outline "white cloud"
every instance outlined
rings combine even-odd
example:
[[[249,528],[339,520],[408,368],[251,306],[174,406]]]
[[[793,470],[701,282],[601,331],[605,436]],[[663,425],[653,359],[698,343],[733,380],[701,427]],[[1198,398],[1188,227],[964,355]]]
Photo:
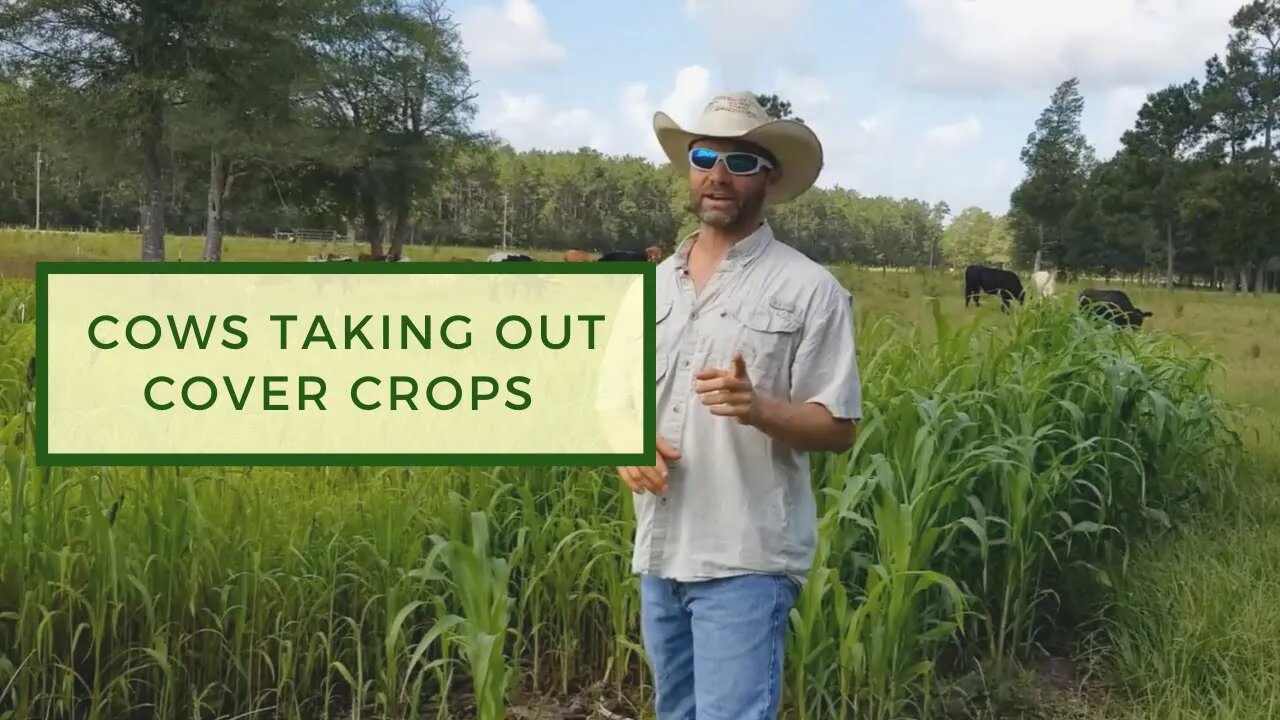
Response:
[[[797,107],[807,106],[812,107],[825,107],[834,101],[832,93],[824,81],[819,76],[795,72],[785,67],[777,72],[776,86],[780,95],[792,103],[793,114]],[[796,113],[799,118],[805,116]]]
[[[714,45],[733,55],[752,55],[759,52],[760,43],[752,42],[753,38],[774,38],[778,35],[787,33],[808,13],[810,0],[684,0],[684,11],[688,18],[706,25]]]
[[[552,109],[543,96],[536,94],[516,95],[500,90],[496,109],[486,124],[514,147],[521,149],[575,150],[582,146],[607,147],[611,142],[608,126],[588,110],[583,108]]]
[[[913,198],[932,203],[946,200],[954,212],[973,204],[998,212],[1005,210],[1009,193],[1022,172],[1016,160],[984,160],[974,155],[974,147],[983,135],[983,125],[976,116],[964,117],[917,132],[905,131],[899,118],[902,112],[891,103],[857,112],[832,96],[821,79],[809,77],[804,83],[815,92],[790,94],[796,86],[779,85],[779,92],[793,98],[793,111],[815,130],[824,145],[825,166],[818,185],[828,187],[837,185],[865,196]]]
[[[1133,128],[1138,112],[1146,101],[1149,89],[1128,85],[1115,88],[1103,94],[1100,105],[1100,112],[1091,112],[1090,106],[1086,103],[1086,118],[1082,123],[1094,146],[1098,159],[1105,159],[1113,155],[1120,147],[1120,138],[1125,131]]]
[[[1224,48],[1230,30],[1229,21],[1242,0],[992,0],[905,0],[915,22],[915,36],[902,57],[908,82],[919,87],[960,93],[1023,90],[1041,92],[1072,76],[1078,76],[1083,84],[1101,88],[1168,82],[1189,71],[1196,73],[1205,59]]]
[[[470,60],[473,65],[504,69],[557,63],[565,58],[565,49],[551,39],[545,20],[531,0],[508,0],[502,5],[484,5],[473,8],[459,22],[464,47],[468,50]]]
[[[924,134],[924,140],[928,145],[950,148],[958,148],[976,143],[982,136],[982,124],[976,117],[970,116],[958,122],[930,127]]]
[[[767,55],[772,52],[786,52],[790,33],[807,17],[810,7],[810,0],[684,0],[684,11],[687,18],[704,26],[709,46],[720,63],[719,72],[728,85],[739,88],[753,87],[761,82],[758,72],[761,67],[768,67],[775,59]]]
[[[609,151],[637,155],[656,163],[665,162],[666,158],[653,134],[652,121],[655,112],[661,110],[669,115],[678,123],[685,126],[695,123],[702,110],[714,92],[711,86],[711,71],[697,64],[680,69],[676,74],[671,91],[657,103],[649,96],[649,87],[642,83],[630,84],[623,91],[619,107],[621,122],[617,125],[624,133]]]
[[[973,154],[985,128],[977,118],[960,115],[921,132],[905,132],[899,120],[900,110],[892,105],[853,109],[821,77],[784,70],[776,73],[774,84],[759,91],[777,92],[792,102],[793,112],[813,128],[823,142],[826,164],[818,183],[825,188],[837,185],[869,196],[912,197],[931,202],[946,200],[956,212],[968,205],[978,205],[1001,213],[1022,169],[1015,159],[986,160]],[[664,89],[637,82],[621,88],[615,101],[597,109],[555,107],[541,95],[498,93],[491,107],[485,106],[480,122],[495,131],[519,150],[534,148],[570,150],[586,145],[607,153],[637,155],[657,164],[666,160],[652,134],[652,113],[661,108],[683,124],[694,122],[715,90],[712,71],[694,64],[679,70]]]
[[[539,94],[516,95],[505,91],[499,91],[494,109],[483,108],[478,124],[494,131],[517,149],[573,150],[588,145],[607,153],[638,155],[657,163],[666,160],[653,134],[652,120],[655,110],[662,109],[682,124],[694,123],[713,92],[710,85],[711,73],[704,66],[692,65],[677,72],[670,91],[658,101],[652,98],[647,84],[635,83],[623,87],[613,112],[598,113],[582,107],[563,109],[555,109]]]

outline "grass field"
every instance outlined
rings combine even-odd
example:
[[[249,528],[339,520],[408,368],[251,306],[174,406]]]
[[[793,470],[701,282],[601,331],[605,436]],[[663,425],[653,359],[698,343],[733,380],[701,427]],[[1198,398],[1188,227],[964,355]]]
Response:
[[[964,308],[958,276],[838,269],[855,296],[868,417],[854,451],[814,462],[822,523],[817,567],[791,621],[786,718],[1049,717],[1256,719],[1280,717],[1280,579],[1280,454],[1280,298],[1127,288],[1137,303],[1155,314],[1138,333],[1097,326],[1057,303],[1033,303],[1010,315]],[[37,259],[136,258],[135,236],[0,235],[0,334],[0,437],[5,468],[0,486],[0,717],[286,717],[290,718],[527,717],[581,717],[601,703],[624,717],[641,717],[649,693],[637,627],[636,587],[628,573],[631,504],[610,469],[349,468],[41,469],[31,464],[25,368],[34,340],[30,265]],[[226,260],[303,259],[321,247],[232,238]],[[170,239],[169,257],[199,258],[200,239]],[[442,248],[413,260],[486,255],[489,250]]]
[[[134,260],[140,258],[140,239],[138,235],[119,233],[80,233],[41,231],[0,231],[0,277],[30,277],[34,275],[34,263],[38,260]],[[330,253],[353,256],[368,251],[368,245],[345,242],[291,242],[231,236],[224,239],[223,260],[232,262],[251,261],[305,261],[309,256]],[[416,245],[405,248],[405,255],[415,261],[446,261],[456,257],[483,259],[498,249],[492,248]],[[204,237],[172,236],[166,237],[166,259],[172,261],[199,261],[203,250]],[[560,259],[562,253],[518,248],[509,248],[514,252],[524,252],[539,260]]]

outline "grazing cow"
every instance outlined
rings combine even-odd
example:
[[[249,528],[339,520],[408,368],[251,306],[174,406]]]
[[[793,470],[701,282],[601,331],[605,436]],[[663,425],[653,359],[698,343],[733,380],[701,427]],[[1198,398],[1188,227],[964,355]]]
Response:
[[[534,261],[532,257],[528,255],[508,252],[498,252],[490,255],[487,259],[488,262],[527,262]]]
[[[1078,307],[1083,308],[1088,307],[1094,315],[1121,327],[1141,327],[1146,318],[1152,317],[1153,312],[1138,310],[1124,291],[1087,288],[1079,293]]]
[[[1025,302],[1025,293],[1021,282],[1017,274],[1007,270],[976,265],[969,265],[965,272],[965,304],[967,308],[971,300],[976,306],[980,306],[980,293],[998,295],[1002,301],[1002,309],[1007,309],[1011,300],[1016,298],[1020,304]]]
[[[601,262],[617,261],[630,262],[644,261],[655,262],[659,261],[662,256],[662,249],[656,246],[651,246],[642,251],[619,250],[603,253],[597,260]]]
[[[455,256],[451,258],[451,262],[475,262],[474,258],[468,258]]]
[[[1055,279],[1052,273],[1045,271],[1038,271],[1032,275],[1033,285],[1040,297],[1051,297],[1056,294]]]
[[[565,262],[590,262],[594,260],[591,254],[580,250],[573,249],[565,251],[563,258]]]

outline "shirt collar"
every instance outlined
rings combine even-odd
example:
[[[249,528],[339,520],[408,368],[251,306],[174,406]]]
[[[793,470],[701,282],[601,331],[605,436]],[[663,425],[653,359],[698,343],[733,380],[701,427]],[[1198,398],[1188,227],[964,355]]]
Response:
[[[735,243],[730,249],[721,263],[721,267],[728,269],[744,266],[759,256],[761,252],[774,238],[771,227],[767,221],[763,221],[752,233]],[[686,269],[688,260],[688,255],[696,239],[698,232],[694,231],[683,238],[675,253],[677,261],[677,270],[682,271]]]

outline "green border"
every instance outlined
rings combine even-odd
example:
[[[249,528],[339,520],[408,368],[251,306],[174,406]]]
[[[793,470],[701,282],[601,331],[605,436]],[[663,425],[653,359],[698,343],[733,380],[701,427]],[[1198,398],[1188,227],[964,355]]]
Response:
[[[607,466],[656,464],[656,386],[646,382],[643,413],[644,449],[639,453],[578,453],[574,454],[502,453],[487,454],[465,453],[279,453],[142,454],[50,453],[47,446],[48,426],[48,277],[54,275],[153,274],[368,274],[629,275],[643,276],[645,377],[652,378],[655,372],[656,336],[655,319],[656,265],[648,262],[580,263],[538,262],[387,262],[225,261],[217,263],[190,263],[139,261],[36,262],[37,344],[36,463],[40,466],[383,466]]]

